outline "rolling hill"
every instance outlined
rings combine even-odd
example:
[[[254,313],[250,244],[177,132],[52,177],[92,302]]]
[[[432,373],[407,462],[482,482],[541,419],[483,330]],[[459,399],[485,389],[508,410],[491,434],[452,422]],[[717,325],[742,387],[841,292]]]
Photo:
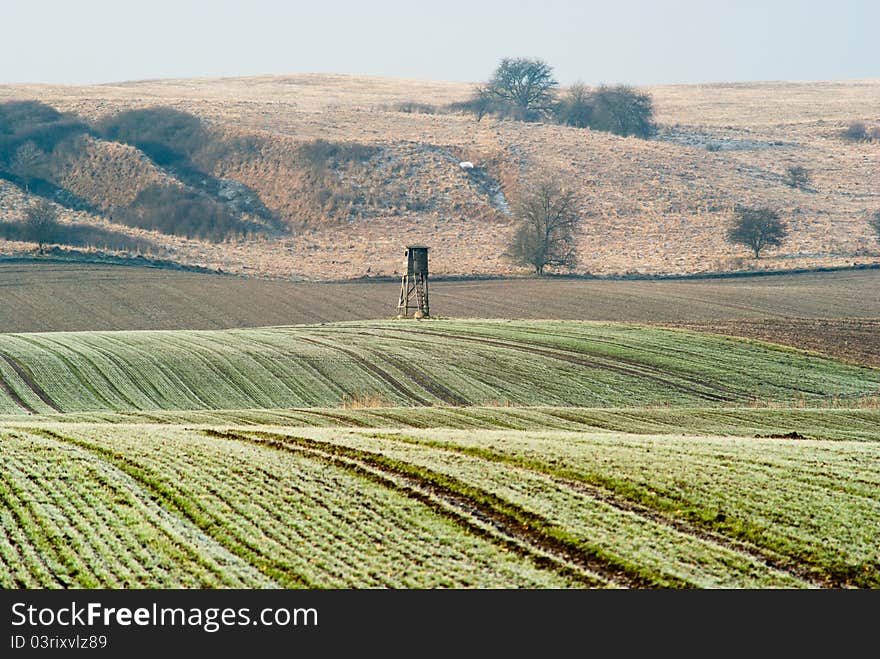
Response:
[[[627,325],[557,321],[436,321],[416,324],[369,322],[224,331],[37,333],[0,335],[0,413],[26,413],[369,406],[466,406],[479,405],[615,407],[770,405],[826,405],[880,395],[880,374],[875,370],[828,360],[784,348],[692,332]]]
[[[579,238],[579,274],[658,274],[826,267],[878,262],[878,243],[866,221],[880,203],[876,140],[855,142],[841,137],[850,122],[876,125],[880,83],[874,80],[684,85],[651,88],[660,129],[655,139],[645,140],[556,125],[475,119],[448,107],[469,97],[472,85],[358,77],[301,75],[233,79],[146,81],[84,87],[30,85],[0,86],[0,102],[37,101],[85,128],[73,138],[46,146],[46,192],[67,203],[66,217],[70,222],[113,229],[156,255],[192,265],[257,276],[320,280],[396,274],[402,245],[416,241],[432,245],[432,270],[441,275],[506,275],[521,272],[504,256],[514,227],[508,211],[522,185],[544,170],[575,183],[584,224]],[[758,261],[724,241],[723,230],[736,204],[774,206],[790,226],[790,240]],[[0,183],[0,220],[16,220],[32,195],[15,167]],[[119,127],[158,108],[176,113],[187,133],[132,132]],[[808,169],[811,183],[802,189],[785,184],[785,171],[794,165]],[[199,211],[171,221],[169,200],[184,200]],[[1,246],[7,253],[27,251],[29,245],[12,241]],[[465,160],[476,164],[470,171],[457,166]],[[215,219],[208,225],[198,225],[206,214]]]
[[[876,537],[880,483],[877,478],[879,372],[777,346],[678,330],[582,321],[428,320],[416,322],[366,321],[243,330],[33,333],[0,334],[0,588],[876,588],[880,582]]]

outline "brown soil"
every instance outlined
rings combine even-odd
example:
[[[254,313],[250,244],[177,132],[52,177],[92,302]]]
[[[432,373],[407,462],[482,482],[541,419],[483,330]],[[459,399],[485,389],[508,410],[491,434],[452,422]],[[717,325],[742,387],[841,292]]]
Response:
[[[678,327],[735,336],[746,337],[795,347],[856,363],[880,367],[880,318],[847,318],[827,319],[797,318],[777,319],[765,319],[687,323],[676,323]]]
[[[707,331],[729,330],[767,340],[780,335],[797,342],[797,329],[805,336],[819,335],[869,354],[877,354],[876,318],[880,318],[880,270],[850,271],[710,279],[670,280],[608,280],[533,278],[431,281],[432,314],[436,317],[567,319],[684,324]],[[335,283],[295,283],[130,266],[35,261],[0,264],[0,332],[151,329],[217,329],[396,317],[399,284],[396,280]],[[805,338],[803,348],[816,347]]]

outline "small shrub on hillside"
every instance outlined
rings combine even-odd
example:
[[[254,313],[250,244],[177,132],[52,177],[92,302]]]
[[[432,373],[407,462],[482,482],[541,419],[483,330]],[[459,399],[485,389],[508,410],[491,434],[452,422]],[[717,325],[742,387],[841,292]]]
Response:
[[[653,120],[654,111],[652,98],[649,94],[639,92],[632,87],[621,85],[610,87],[602,85],[592,95],[592,113],[590,123],[590,129],[607,131],[620,136],[632,136],[647,138],[655,134],[656,126]]]
[[[791,166],[787,168],[784,180],[787,185],[794,188],[805,189],[809,187],[810,181],[810,176],[808,170],[802,166]]]
[[[437,108],[432,105],[424,103],[411,101],[399,102],[393,106],[396,111],[411,114],[437,114]]]
[[[876,235],[878,242],[880,242],[880,210],[875,210],[869,218],[868,222],[870,227]]]
[[[863,141],[868,138],[868,133],[866,125],[861,122],[851,122],[843,132],[843,138],[853,141]]]
[[[558,122],[571,126],[581,128],[589,128],[593,117],[593,103],[590,91],[583,83],[575,83],[554,109],[554,114]]]

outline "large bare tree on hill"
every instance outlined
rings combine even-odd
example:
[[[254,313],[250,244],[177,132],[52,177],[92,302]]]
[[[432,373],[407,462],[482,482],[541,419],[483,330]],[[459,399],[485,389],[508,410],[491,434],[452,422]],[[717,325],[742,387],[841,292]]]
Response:
[[[61,226],[58,222],[58,212],[55,206],[47,200],[40,199],[28,207],[25,211],[24,223],[25,227],[25,237],[29,240],[38,244],[39,253],[43,255],[45,245],[58,241],[61,233]]]
[[[517,118],[525,120],[536,118],[552,110],[554,102],[554,87],[559,84],[553,77],[551,66],[542,60],[525,58],[504,58],[494,72],[485,88],[485,92],[510,105],[515,111]]]
[[[780,219],[777,211],[764,207],[755,208],[737,207],[734,212],[734,216],[727,230],[727,239],[730,243],[743,245],[748,247],[753,251],[755,258],[759,258],[760,251],[767,246],[779,246],[787,235],[787,229]]]
[[[532,267],[537,275],[542,276],[546,267],[573,268],[576,264],[575,233],[581,222],[574,193],[552,176],[544,175],[524,190],[515,207],[515,215],[519,223],[510,245],[509,254],[516,264]]]

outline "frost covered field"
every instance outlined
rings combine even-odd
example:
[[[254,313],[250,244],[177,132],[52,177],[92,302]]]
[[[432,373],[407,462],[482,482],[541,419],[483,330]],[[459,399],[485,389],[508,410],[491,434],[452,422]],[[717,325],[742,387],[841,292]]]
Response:
[[[880,454],[880,371],[772,344],[657,327],[578,321],[431,320],[418,323],[366,321],[227,331],[60,332],[0,335],[0,586],[7,588],[109,587],[470,588],[795,588],[880,586],[880,477],[876,468]]]

